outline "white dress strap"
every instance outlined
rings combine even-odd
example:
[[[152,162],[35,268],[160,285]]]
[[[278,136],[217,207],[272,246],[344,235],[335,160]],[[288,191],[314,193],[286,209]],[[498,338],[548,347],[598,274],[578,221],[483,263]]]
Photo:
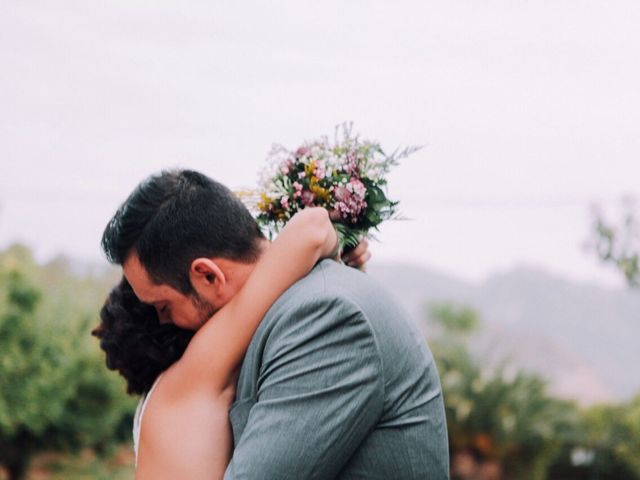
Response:
[[[135,458],[135,463],[137,467],[139,445],[140,435],[142,420],[148,401],[150,398],[162,375],[161,373],[156,379],[150,389],[145,395],[139,402],[136,409],[133,422],[133,435]]]

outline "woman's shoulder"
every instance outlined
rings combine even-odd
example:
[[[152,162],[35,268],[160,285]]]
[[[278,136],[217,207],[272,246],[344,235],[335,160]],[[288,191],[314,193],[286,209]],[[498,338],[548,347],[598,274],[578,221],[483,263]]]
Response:
[[[179,360],[160,375],[153,386],[144,398],[140,407],[139,422],[139,445],[151,446],[153,451],[167,452],[171,445],[170,432],[174,429],[178,420],[175,415],[185,410],[184,406],[187,402],[190,390],[179,391],[184,384],[180,377],[182,373]]]
[[[178,411],[182,409],[191,408],[196,404],[205,401],[211,401],[212,397],[216,396],[215,400],[222,398],[222,400],[232,402],[235,392],[232,387],[220,393],[216,393],[209,384],[194,380],[194,373],[197,377],[199,372],[194,372],[193,365],[188,365],[182,359],[177,361],[162,373],[154,385],[153,398],[148,394],[149,404],[144,407],[145,419],[149,419],[148,423],[155,422],[158,418],[166,420],[168,410]]]
[[[150,409],[146,404],[157,405],[173,398],[180,387],[181,379],[185,369],[181,364],[180,359],[174,363],[157,378],[152,388],[147,394],[145,398],[145,404],[144,410],[149,410],[152,415],[156,409]],[[151,402],[151,393],[153,393],[153,402]]]

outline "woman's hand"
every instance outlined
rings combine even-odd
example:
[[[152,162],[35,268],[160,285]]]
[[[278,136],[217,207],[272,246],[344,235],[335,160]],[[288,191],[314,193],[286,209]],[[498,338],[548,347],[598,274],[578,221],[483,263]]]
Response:
[[[364,237],[355,248],[346,252],[339,259],[337,256],[337,235],[325,209],[320,207],[310,207],[302,210],[296,213],[289,222],[288,226],[291,231],[294,228],[298,230],[300,241],[305,241],[306,235],[310,238],[315,238],[319,249],[321,258],[333,257],[337,260],[341,260],[347,265],[365,271],[366,263],[371,259],[371,253],[369,250],[369,241]]]
[[[366,264],[370,259],[372,255],[368,248],[369,244],[368,240],[365,238],[363,238],[356,248],[347,252],[343,254],[341,258],[343,262],[347,265],[358,269],[364,272]]]
[[[317,256],[316,259],[336,257],[338,250],[338,236],[329,217],[328,211],[321,207],[309,207],[295,213],[287,223],[282,231],[281,235],[285,233],[297,239],[297,244],[303,246],[309,246]]]

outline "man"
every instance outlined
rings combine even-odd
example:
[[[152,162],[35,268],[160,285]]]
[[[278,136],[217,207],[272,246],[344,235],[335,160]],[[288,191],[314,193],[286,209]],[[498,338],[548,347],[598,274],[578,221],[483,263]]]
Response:
[[[448,478],[448,454],[446,424],[439,380],[433,359],[419,331],[383,289],[366,275],[326,259],[280,297],[263,319],[249,347],[240,372],[235,401],[229,413],[236,448],[224,478],[304,479],[353,478],[407,479]],[[105,230],[101,244],[110,261],[122,265],[124,274],[141,301],[155,306],[162,321],[195,330],[239,291],[268,244],[250,213],[226,187],[194,171],[165,171],[142,182],[119,209]]]

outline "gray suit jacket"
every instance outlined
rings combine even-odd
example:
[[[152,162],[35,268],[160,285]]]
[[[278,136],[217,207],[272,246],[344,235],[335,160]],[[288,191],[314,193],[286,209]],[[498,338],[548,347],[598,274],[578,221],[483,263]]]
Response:
[[[263,319],[252,340],[241,368],[235,401],[230,410],[235,449],[224,479],[304,480],[309,479],[446,479],[449,475],[448,443],[444,408],[437,370],[424,338],[405,313],[378,283],[364,273],[325,259],[280,297]]]

